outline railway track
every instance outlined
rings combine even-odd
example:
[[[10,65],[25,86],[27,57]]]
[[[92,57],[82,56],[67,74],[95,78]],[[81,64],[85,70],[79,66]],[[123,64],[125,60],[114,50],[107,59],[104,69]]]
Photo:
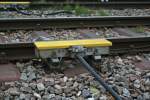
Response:
[[[128,1],[126,0],[121,1],[117,0],[111,0],[107,1],[101,0],[50,0],[48,1],[44,1],[46,2],[41,1],[25,2],[0,2],[0,4],[6,5],[10,5],[13,4],[11,5],[17,4],[26,5],[30,5],[31,9],[33,6],[33,8],[42,7],[57,6],[68,5],[74,6],[78,5],[90,7],[94,7],[95,9],[95,7],[106,8],[149,8],[150,6],[150,2],[146,0],[131,0],[133,1],[129,0]],[[15,6],[6,6],[9,8],[13,8]],[[21,8],[23,7],[19,6],[17,7]],[[3,9],[2,7],[1,11]]]
[[[0,19],[0,30],[6,30],[25,29],[39,29],[56,28],[54,29],[61,28],[78,28],[83,27],[81,28],[87,27],[91,28],[92,27],[101,27],[105,26],[109,27],[116,26],[131,26],[146,25],[150,25],[150,17],[148,16],[131,17],[117,16],[114,17],[110,16],[107,16],[103,17],[72,17],[66,18],[68,17],[60,18],[26,18],[20,18],[16,19],[4,18]]]
[[[62,0],[64,1],[60,0],[54,1],[55,0],[51,0],[47,2],[34,2],[30,5],[38,7],[38,6],[42,6],[57,5],[71,5],[73,6],[78,4],[84,6],[97,7],[112,8],[149,8],[150,2],[145,0],[139,1],[132,0],[131,2],[131,0],[129,1],[123,0],[125,1],[111,0],[107,2],[105,2],[98,0],[91,0],[93,1],[89,0],[75,0],[71,1],[67,0]]]
[[[141,37],[137,38],[120,38],[122,39],[115,38],[117,39],[113,38],[108,38],[108,40],[110,40],[113,44],[112,48],[111,46],[110,49],[110,54],[113,55],[128,53],[137,53],[142,52],[140,53],[145,52],[149,52],[150,50],[150,44],[149,46],[150,41],[150,37]],[[9,44],[0,44],[0,60],[9,60],[26,59],[30,59],[37,58],[36,55],[35,48],[36,48],[34,44],[35,43],[13,43]]]
[[[130,37],[130,33],[128,37],[120,38],[106,38],[106,40],[83,40],[75,40],[73,43],[72,40],[67,43],[67,41],[61,41],[67,45],[59,46],[63,44],[58,41],[52,41],[54,42],[48,41],[46,41],[41,43],[37,41],[38,42],[34,42],[14,43],[6,43],[2,41],[0,45],[0,60],[4,61],[5,60],[26,59],[28,59],[37,58],[37,48],[39,49],[38,50],[43,49],[43,51],[48,48],[48,50],[51,48],[57,47],[57,46],[62,49],[67,48],[68,48],[68,44],[71,43],[73,44],[71,49],[69,49],[72,54],[75,53],[76,60],[77,58],[84,66],[84,67],[88,69],[91,73],[98,81],[100,83],[104,86],[106,90],[110,92],[117,100],[122,100],[120,96],[102,80],[100,76],[96,72],[87,62],[82,56],[82,47],[77,47],[73,45],[80,44],[86,45],[84,46],[87,47],[92,45],[90,44],[86,44],[86,41],[92,41],[91,42],[92,44],[97,46],[100,41],[101,46],[110,46],[110,51],[111,52],[106,55],[111,54],[130,53],[149,52],[150,50],[150,37],[148,36],[139,36],[136,34],[133,35],[137,37]],[[1,19],[0,22],[0,26],[2,31],[6,30],[7,28],[10,32],[11,30],[24,29],[28,30],[35,29],[39,29],[37,30],[43,29],[47,29],[51,28],[52,29],[62,28],[66,28],[93,27],[104,27],[133,26],[143,25],[144,26],[149,26],[150,19],[148,15],[144,17],[100,17],[94,18],[96,17],[90,18],[61,18],[41,19]],[[50,43],[54,43],[54,45],[49,46],[51,47],[45,47]],[[88,38],[92,38],[95,36],[87,35]],[[43,48],[39,46],[43,46],[42,44],[47,45]],[[56,61],[57,63],[57,59],[54,59],[54,63]],[[43,52],[39,51],[42,56]],[[42,57],[47,57],[47,54]],[[111,47],[111,43],[113,44]],[[76,50],[80,50],[76,52]],[[54,55],[50,55],[50,57],[52,56]],[[81,42],[85,41],[84,43]],[[104,51],[102,48],[103,52],[104,52],[105,48]],[[73,56],[74,56],[74,55],[70,55]],[[49,60],[48,58],[47,61]],[[14,77],[17,78],[19,77]]]
[[[37,30],[46,29],[53,28],[51,29],[64,28],[70,28],[89,27],[105,27],[128,26],[149,25],[150,19],[150,17],[149,16],[146,16],[142,17],[95,17],[89,18],[91,17],[79,18],[58,18],[38,19],[0,19],[0,30],[2,31],[7,30],[26,29],[33,29]],[[150,41],[150,37],[147,36],[137,37],[135,33],[135,37],[130,37],[130,35],[126,38],[108,38],[113,44],[112,48],[111,46],[110,49],[110,54],[126,53],[133,52],[148,52],[150,49],[149,45]],[[35,47],[34,42],[30,42],[32,41],[25,43],[5,43],[1,42],[0,47],[0,59],[11,59],[9,60],[18,59],[27,59],[36,57],[35,52]],[[128,34],[126,33],[121,33],[124,34]],[[17,54],[14,53],[17,51]]]

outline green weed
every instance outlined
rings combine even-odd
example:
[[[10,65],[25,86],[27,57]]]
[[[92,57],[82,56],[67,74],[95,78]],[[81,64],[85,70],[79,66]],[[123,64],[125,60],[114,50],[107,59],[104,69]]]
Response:
[[[143,26],[136,26],[138,27],[134,28],[134,31],[140,33],[144,33],[145,31]]]
[[[63,10],[70,11],[71,11],[75,8],[71,7],[73,6],[68,5],[64,6]]]
[[[89,15],[91,13],[90,9],[82,6],[76,5],[74,10],[75,10],[76,15]]]
[[[97,15],[100,16],[109,16],[108,12],[104,11],[106,10],[101,9],[97,11]]]

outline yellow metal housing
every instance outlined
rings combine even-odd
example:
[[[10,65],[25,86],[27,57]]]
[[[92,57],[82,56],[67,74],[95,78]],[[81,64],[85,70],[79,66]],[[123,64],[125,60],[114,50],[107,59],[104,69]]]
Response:
[[[76,46],[91,47],[105,46],[108,47],[106,46],[110,46],[113,44],[111,42],[105,39],[86,39],[82,40],[71,40],[57,41],[44,41],[36,42],[34,43],[36,47],[40,50],[55,49],[68,48],[72,46]]]
[[[0,4],[24,4],[22,5],[26,4],[30,4],[30,2],[14,2],[16,1],[12,2],[2,2],[1,0]]]

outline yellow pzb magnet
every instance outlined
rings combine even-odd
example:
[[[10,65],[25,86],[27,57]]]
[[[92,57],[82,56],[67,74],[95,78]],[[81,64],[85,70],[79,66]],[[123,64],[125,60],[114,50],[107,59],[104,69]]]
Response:
[[[84,39],[82,40],[71,40],[57,41],[44,41],[36,42],[34,43],[37,48],[37,49],[42,50],[51,49],[55,49],[68,48],[73,46],[77,46],[90,47],[96,47],[103,46],[101,47],[107,46],[105,47],[112,46],[112,43],[109,41],[105,39]]]
[[[12,2],[14,1],[8,2],[4,2],[0,1],[0,4],[7,4],[5,5],[10,4],[18,4],[27,5],[31,3],[29,2],[14,2],[16,1]]]

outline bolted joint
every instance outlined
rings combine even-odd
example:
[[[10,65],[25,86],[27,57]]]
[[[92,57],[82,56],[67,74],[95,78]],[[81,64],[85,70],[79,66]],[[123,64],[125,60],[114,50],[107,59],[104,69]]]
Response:
[[[69,50],[74,53],[79,53],[84,52],[86,48],[85,48],[82,46],[72,46]]]
[[[101,55],[94,55],[93,57],[95,61],[100,60],[101,60]]]
[[[57,58],[51,58],[52,63],[59,63],[61,61]]]
[[[74,58],[76,54],[81,54],[79,55],[85,56],[86,54],[85,53],[87,49],[88,48],[84,48],[83,46],[73,46],[68,49],[71,53],[70,54],[71,59],[72,58]]]

